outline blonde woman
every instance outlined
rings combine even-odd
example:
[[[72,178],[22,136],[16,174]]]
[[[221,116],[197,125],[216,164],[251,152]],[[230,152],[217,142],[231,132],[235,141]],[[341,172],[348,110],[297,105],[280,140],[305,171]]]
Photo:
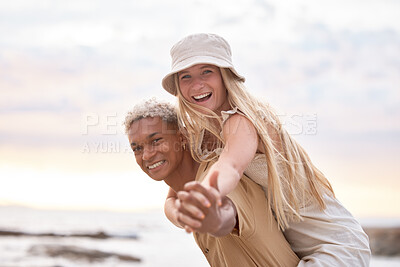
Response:
[[[244,77],[237,72],[232,64],[230,45],[221,37],[214,34],[196,34],[185,37],[171,48],[172,70],[163,78],[162,85],[168,92],[178,97],[180,123],[185,129],[193,158],[197,161],[202,162],[217,160],[201,183],[207,188],[214,182],[223,197],[236,188],[243,173],[262,186],[276,218],[278,225],[296,253],[301,259],[299,266],[368,266],[370,255],[368,238],[359,224],[335,197],[332,187],[326,178],[313,164],[305,151],[285,130],[276,115],[268,105],[249,94],[244,85]],[[194,205],[190,206],[191,213],[179,218],[175,204],[176,194],[170,191],[170,197],[166,202],[166,213],[172,222],[185,227],[189,231],[195,231],[201,223],[201,207]],[[179,199],[183,201],[187,194],[178,194]]]

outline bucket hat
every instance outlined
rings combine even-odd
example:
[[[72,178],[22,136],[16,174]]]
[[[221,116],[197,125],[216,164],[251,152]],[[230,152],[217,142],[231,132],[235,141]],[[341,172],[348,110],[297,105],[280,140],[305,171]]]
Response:
[[[209,64],[217,66],[221,68],[229,68],[238,79],[244,82],[245,78],[237,73],[233,65],[231,57],[232,56],[231,49],[227,41],[223,38],[215,34],[199,33],[201,34],[196,34],[190,35],[182,39],[171,48],[170,53],[172,59],[171,70],[162,80],[162,85],[165,90],[173,95],[177,96],[177,89],[175,85],[174,76],[178,72],[197,64]]]

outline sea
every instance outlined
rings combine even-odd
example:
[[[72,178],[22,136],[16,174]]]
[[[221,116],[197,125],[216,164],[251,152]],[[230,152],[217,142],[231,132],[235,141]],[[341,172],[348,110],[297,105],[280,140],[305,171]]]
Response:
[[[161,209],[141,212],[83,211],[61,210],[46,210],[15,206],[0,206],[0,231],[13,233],[16,235],[0,235],[0,267],[112,267],[123,267],[127,266],[150,267],[171,266],[178,267],[198,267],[209,266],[201,251],[197,246],[192,235],[187,233],[171,224],[165,217]],[[400,257],[380,257],[372,256],[371,267],[384,267],[400,266]],[[74,255],[74,251],[53,254],[47,248],[61,248],[74,248],[78,251],[91,251],[104,252],[106,256],[97,258],[84,255]],[[92,234],[101,232],[109,238],[104,239],[93,238]],[[370,221],[369,224],[379,224],[379,220]],[[137,258],[139,261],[131,261],[130,258]]]

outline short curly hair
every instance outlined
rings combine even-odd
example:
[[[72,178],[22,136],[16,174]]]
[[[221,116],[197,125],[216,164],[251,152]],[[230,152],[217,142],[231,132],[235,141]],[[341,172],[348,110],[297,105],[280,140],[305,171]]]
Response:
[[[178,127],[177,111],[175,106],[168,102],[160,101],[154,97],[143,101],[135,105],[131,111],[127,113],[124,123],[125,129],[125,133],[127,134],[133,122],[137,121],[144,118],[151,117],[160,117],[164,122],[170,123]]]

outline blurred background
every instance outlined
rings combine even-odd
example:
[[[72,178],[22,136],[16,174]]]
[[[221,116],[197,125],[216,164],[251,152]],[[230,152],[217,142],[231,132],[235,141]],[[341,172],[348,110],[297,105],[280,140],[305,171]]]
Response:
[[[175,251],[159,253],[160,261],[178,266],[174,254],[187,249],[188,258],[203,266],[208,266],[191,237],[170,226],[161,213],[167,187],[148,178],[136,164],[122,126],[127,111],[143,98],[156,97],[174,102],[174,98],[162,89],[161,80],[170,68],[169,50],[173,44],[188,34],[203,32],[217,33],[225,38],[231,45],[235,67],[247,79],[246,84],[251,93],[268,102],[275,108],[288,130],[306,150],[315,164],[330,179],[339,200],[366,226],[400,226],[400,40],[400,2],[395,0],[370,0],[286,1],[268,0],[210,1],[206,0],[168,1],[104,1],[17,0],[0,2],[0,209],[1,213],[0,228],[16,231],[85,231],[108,228],[148,233],[155,243],[161,242],[150,229],[142,226],[157,224],[152,228],[165,229],[164,249],[169,242],[168,235],[180,237],[183,245]],[[35,261],[39,264],[55,264],[38,253],[28,252],[36,242],[58,243],[55,239],[25,238],[25,246],[17,245],[14,237],[3,237],[0,241],[0,261],[15,266],[26,266]],[[150,245],[141,264],[155,265]],[[75,266],[71,259],[56,263],[63,266]],[[109,266],[122,266],[119,260],[108,261]],[[63,216],[77,219],[67,226]],[[14,243],[22,254],[11,252]],[[44,223],[48,222],[44,228],[30,228]],[[111,226],[107,221],[126,223]],[[89,226],[96,217],[96,229]],[[142,246],[135,241],[134,251]],[[113,246],[114,252],[120,247],[119,243]],[[98,225],[103,220],[107,225]]]

